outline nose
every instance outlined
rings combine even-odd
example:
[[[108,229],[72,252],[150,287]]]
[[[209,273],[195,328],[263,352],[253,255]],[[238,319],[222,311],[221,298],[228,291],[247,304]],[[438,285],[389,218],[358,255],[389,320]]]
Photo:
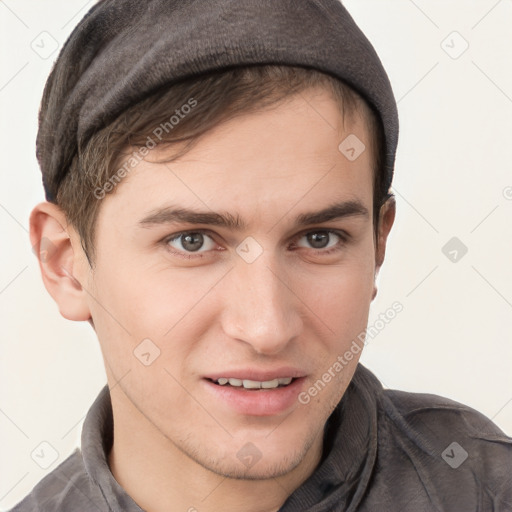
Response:
[[[302,317],[299,310],[301,301],[289,280],[289,273],[280,265],[275,264],[262,255],[255,261],[250,263],[240,260],[235,263],[235,268],[230,272],[222,316],[223,329],[227,336],[244,342],[251,346],[256,353],[263,355],[276,355],[283,351],[293,339],[300,334],[302,327]]]

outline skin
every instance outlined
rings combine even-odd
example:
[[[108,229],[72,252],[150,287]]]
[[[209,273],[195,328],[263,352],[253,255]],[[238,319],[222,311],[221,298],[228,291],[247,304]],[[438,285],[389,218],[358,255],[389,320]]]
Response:
[[[354,373],[360,353],[308,404],[296,402],[284,412],[267,416],[243,415],[205,392],[205,374],[236,368],[273,368],[293,365],[305,374],[302,391],[312,386],[367,326],[370,303],[376,295],[375,277],[384,259],[386,241],[395,217],[395,202],[391,199],[382,207],[377,241],[372,227],[372,153],[367,149],[354,161],[349,161],[337,146],[350,134],[355,134],[370,149],[369,136],[361,115],[343,119],[333,98],[323,88],[310,89],[270,109],[237,117],[209,132],[189,153],[171,164],[155,163],[165,155],[155,148],[102,202],[98,220],[96,269],[90,269],[77,234],[58,207],[45,201],[35,207],[30,218],[31,243],[37,247],[44,236],[54,243],[53,257],[39,262],[44,283],[66,319],[91,322],[96,332],[103,354],[114,414],[114,445],[108,459],[113,475],[143,510],[276,512],[286,499],[314,470],[321,459],[324,424],[344,393]],[[137,224],[145,216],[168,203],[198,210],[229,212],[245,221],[247,229],[236,231],[225,227],[179,223],[142,227]],[[360,201],[369,215],[354,215],[318,224],[295,226],[294,219],[301,213],[320,210],[334,201]],[[183,239],[165,243],[170,234],[206,229],[202,245],[188,260],[169,251],[188,253]],[[160,349],[160,356],[146,367],[132,351],[147,337]],[[249,264],[235,250],[250,235],[264,252]],[[260,460],[248,469],[236,455],[249,441],[259,449]],[[346,243],[334,234],[317,246],[306,234],[324,233],[326,228],[348,233]],[[323,252],[337,245],[341,250],[325,256]]]

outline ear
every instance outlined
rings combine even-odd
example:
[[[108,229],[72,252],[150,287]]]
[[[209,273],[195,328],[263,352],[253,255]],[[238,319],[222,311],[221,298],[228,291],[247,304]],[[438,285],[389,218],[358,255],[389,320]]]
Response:
[[[33,251],[38,259],[44,285],[57,304],[61,315],[67,319],[77,321],[86,321],[91,318],[87,298],[87,293],[80,283],[85,281],[87,274],[88,264],[77,234],[67,222],[66,216],[58,206],[49,202],[43,202],[34,207],[30,216],[30,239]]]
[[[396,211],[396,202],[393,196],[386,200],[386,201],[381,207],[379,214],[379,226],[376,243],[375,254],[375,277],[376,277],[384,261],[387,241],[387,239],[394,222]],[[372,300],[376,297],[377,291],[376,283],[374,286]]]

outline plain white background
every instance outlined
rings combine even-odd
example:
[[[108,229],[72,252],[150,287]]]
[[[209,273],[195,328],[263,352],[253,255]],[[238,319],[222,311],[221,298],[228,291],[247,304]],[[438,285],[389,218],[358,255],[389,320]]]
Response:
[[[378,281],[379,293],[371,308],[370,325],[396,300],[405,307],[367,346],[361,359],[387,387],[443,395],[476,408],[512,435],[512,64],[512,2],[491,0],[346,0],[345,5],[376,48],[388,72],[398,103],[401,127],[394,185],[398,208],[385,263]],[[0,255],[0,307],[2,326],[0,366],[1,391],[0,414],[1,451],[0,506],[4,511],[16,503],[78,446],[83,417],[106,380],[97,340],[89,324],[64,320],[43,285],[28,235],[28,218],[33,205],[45,199],[35,153],[38,108],[46,78],[63,42],[93,3],[82,0],[48,1],[8,0],[0,3],[0,129],[1,159],[0,216],[2,244]],[[30,456],[42,441],[50,444],[58,454],[52,465],[44,470]],[[455,236],[460,241],[455,263],[444,245]],[[460,242],[468,249],[462,256]]]

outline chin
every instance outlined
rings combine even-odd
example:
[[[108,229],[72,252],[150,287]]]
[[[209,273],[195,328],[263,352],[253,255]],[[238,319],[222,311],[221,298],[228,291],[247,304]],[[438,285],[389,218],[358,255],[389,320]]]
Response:
[[[249,463],[246,465],[237,459],[236,462],[215,463],[213,467],[209,467],[210,470],[224,477],[237,480],[266,480],[284,476],[288,474],[300,465],[305,456],[300,452],[295,452],[287,456],[272,456],[266,459],[262,454],[260,459],[253,463]]]
[[[288,474],[297,468],[307,458],[311,460],[320,454],[309,453],[315,443],[316,435],[308,436],[289,436],[285,439],[279,438],[272,439],[261,437],[246,436],[243,441],[234,441],[224,452],[224,456],[215,454],[215,450],[208,453],[202,452],[188,453],[194,460],[206,469],[227,478],[243,480],[263,480],[277,478]],[[223,451],[221,447],[217,447],[218,451]],[[235,443],[237,448],[233,449]]]

